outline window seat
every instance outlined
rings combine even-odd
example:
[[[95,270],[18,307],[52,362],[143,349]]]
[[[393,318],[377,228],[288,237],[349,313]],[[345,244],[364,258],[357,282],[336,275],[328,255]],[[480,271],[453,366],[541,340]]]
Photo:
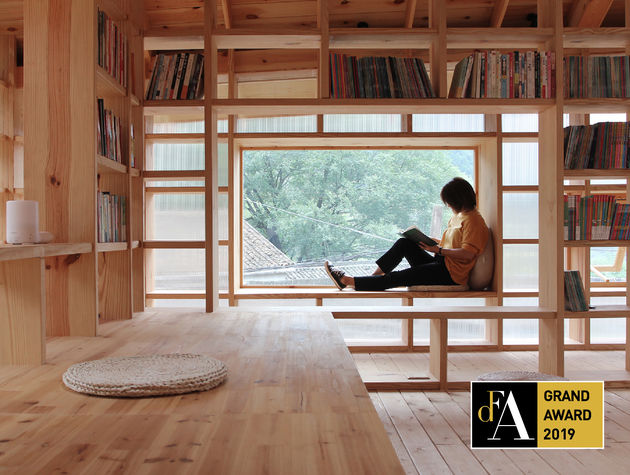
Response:
[[[357,291],[350,289],[339,290],[334,288],[258,288],[245,288],[237,290],[234,296],[236,300],[257,299],[324,299],[383,298],[401,298],[405,299],[416,298],[490,298],[497,297],[497,292],[493,290],[453,290],[451,286],[427,286],[427,290],[414,290],[403,287],[379,291]],[[220,298],[229,298],[229,294],[221,291]]]

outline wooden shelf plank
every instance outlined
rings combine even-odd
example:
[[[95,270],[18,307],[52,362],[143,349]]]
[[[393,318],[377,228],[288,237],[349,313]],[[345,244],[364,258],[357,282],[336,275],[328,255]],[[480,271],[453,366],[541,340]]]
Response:
[[[48,244],[23,244],[19,245],[5,244],[0,244],[0,261],[5,261],[32,258],[49,257],[63,255],[80,254],[92,252],[92,243],[50,243]]]
[[[121,21],[126,19],[127,17],[126,13],[122,10],[117,2],[112,0],[98,0],[97,3],[100,9],[104,10],[111,19],[115,21]]]
[[[163,31],[161,35],[152,35],[148,31],[144,37],[144,49],[149,51],[172,50],[204,50],[204,39],[203,35],[191,35],[189,30],[188,36],[184,35],[166,36],[163,35]]]
[[[96,94],[100,97],[105,97],[118,96],[122,97],[126,96],[126,89],[113,77],[104,69],[100,65],[95,65],[96,75]]]
[[[296,30],[286,29],[281,29],[282,33],[278,33],[278,30],[267,30],[238,28],[240,29],[231,29],[219,32],[213,35],[213,39],[216,43],[217,49],[318,49],[321,42],[321,37],[319,30],[313,29]]]
[[[131,167],[130,166],[129,172],[132,177],[140,177],[141,175],[141,170],[137,168]]]
[[[564,100],[563,109],[565,113],[625,113],[630,107],[630,98],[600,98],[578,99],[568,98]]]
[[[132,243],[131,248],[133,249],[137,249],[142,247],[141,242],[137,240],[133,240]]]
[[[592,178],[630,178],[630,169],[564,169],[564,177],[579,178],[589,179]]]
[[[527,49],[538,48],[543,46],[553,38],[553,28],[448,28],[446,33],[447,39],[447,45],[449,49],[465,49],[470,50],[484,48],[482,49],[498,48],[502,49],[509,48]]]
[[[127,166],[108,158],[101,155],[97,154],[97,164],[99,173],[127,174]]]
[[[563,43],[565,48],[623,48],[627,47],[630,42],[630,31],[625,28],[590,28],[568,27],[563,29]]]
[[[205,139],[205,133],[161,133],[159,134],[145,134],[145,141],[152,143],[204,143]]]
[[[146,299],[157,299],[161,300],[166,299],[205,299],[205,292],[203,291],[186,290],[186,291],[157,292],[146,292]]]
[[[138,97],[135,94],[131,93],[129,95],[131,105],[134,106],[140,106],[140,101]]]
[[[144,108],[144,115],[182,114],[187,114],[194,111],[203,111],[204,107],[204,100],[147,100],[143,102]]]
[[[496,113],[536,113],[547,109],[555,104],[555,99],[456,99],[430,98],[428,99],[216,99],[212,101],[212,107],[220,114],[296,115],[320,114],[377,113],[407,114],[438,113],[476,113],[483,114],[491,110]]]
[[[169,180],[185,180],[189,179],[198,181],[200,179],[205,179],[205,170],[189,170],[161,171],[148,171],[146,170],[142,172],[142,176],[147,179],[159,179],[164,181]]]
[[[401,319],[436,318],[445,319],[455,318],[462,319],[469,318],[473,319],[496,318],[531,318],[546,319],[555,318],[556,312],[549,308],[525,306],[521,307],[513,306],[440,306],[418,307],[384,306],[382,307],[321,307],[327,311],[330,311],[336,319],[356,319],[373,318],[380,319],[384,318]]]
[[[329,31],[329,44],[331,49],[375,49],[379,50],[396,49],[428,49],[431,45],[438,35],[437,30],[425,28],[408,29],[394,28],[371,28],[367,31],[355,28],[331,28]]]
[[[106,252],[123,251],[128,249],[128,242],[118,242],[100,243],[99,241],[96,245],[97,252]]]
[[[205,241],[166,241],[150,240],[146,240],[142,242],[145,249],[201,249],[205,248]]]
[[[584,312],[574,312],[564,311],[562,315],[565,318],[583,318],[587,317],[592,318],[602,318],[625,317],[630,317],[630,306],[624,305],[598,305],[594,308]]]
[[[444,291],[422,292],[414,292],[408,291],[402,288],[371,292],[346,290],[342,291],[332,287],[288,288],[269,287],[265,288],[245,288],[235,291],[235,299],[288,299],[317,298],[429,298],[487,298],[496,297],[497,293],[494,291],[477,291],[455,292]]]
[[[564,240],[564,247],[630,247],[630,240]]]

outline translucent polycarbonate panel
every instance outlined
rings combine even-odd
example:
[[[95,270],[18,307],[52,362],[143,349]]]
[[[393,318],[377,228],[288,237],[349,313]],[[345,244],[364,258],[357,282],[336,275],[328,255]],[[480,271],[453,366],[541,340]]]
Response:
[[[217,123],[217,133],[228,133],[228,121],[226,120],[218,120]]]
[[[317,131],[317,115],[311,115],[309,116],[266,117],[260,118],[239,118],[237,122],[237,133],[304,133]]]
[[[198,299],[148,299],[148,307],[169,308],[188,308],[201,309],[206,307],[206,302],[205,297]]]
[[[563,127],[566,127],[570,125],[570,115],[565,113],[564,115],[563,113]]]
[[[344,339],[349,343],[368,344],[372,342],[390,342],[393,344],[400,344],[402,336],[402,320],[390,319],[339,319],[335,320],[338,325]]]
[[[153,288],[155,291],[166,292],[170,291],[205,290],[205,249],[152,249],[147,251],[147,260],[151,260],[147,269],[153,269],[153,275],[146,275],[149,291],[151,288],[150,282],[153,282]]]
[[[504,291],[518,290],[525,291],[538,291],[538,274],[539,270],[538,255],[538,245],[534,244],[510,244],[503,246],[503,281]]]
[[[483,132],[485,129],[484,114],[413,114],[412,119],[412,132]]]
[[[218,157],[218,186],[228,186],[228,143],[217,143]]]
[[[625,122],[627,115],[624,113],[595,113],[589,115],[589,121],[591,125],[602,122]]]
[[[506,239],[538,239],[538,193],[523,193],[505,192],[503,195],[503,237]]]
[[[594,247],[590,249],[591,267],[590,278],[592,282],[620,282],[622,283],[626,281],[626,252],[625,248],[609,247]]]
[[[448,341],[453,344],[474,342],[477,341],[481,342],[485,340],[485,335],[486,321],[481,319],[449,319],[448,324]]]
[[[502,130],[504,132],[538,132],[538,114],[504,114],[501,116]]]
[[[228,240],[229,234],[228,206],[228,193],[218,193],[218,240]]]
[[[538,344],[539,332],[539,323],[537,319],[503,319],[503,343],[507,345],[530,344]]]
[[[590,323],[591,337],[591,343],[625,343],[626,327],[626,318],[593,318]]]
[[[503,155],[503,162],[502,173],[503,185],[538,185],[538,143],[526,142],[521,142],[517,143],[511,142],[504,142],[502,147]]]
[[[151,193],[145,198],[147,219],[145,227],[146,239],[151,240],[168,240],[203,241],[205,237],[205,193]]]
[[[267,310],[276,310],[281,311],[286,310],[286,307],[308,307],[312,308],[315,304],[314,299],[240,299],[238,305],[239,308],[263,308]]]
[[[150,128],[147,132],[157,134],[205,133],[205,124],[202,111],[196,115],[191,117],[182,117],[177,120],[177,116],[156,115],[152,117],[152,127],[150,126],[151,121],[147,120]]]
[[[145,184],[146,188],[163,187],[180,187],[184,188],[193,187],[205,187],[205,181],[199,181],[185,180],[181,181],[169,180],[161,180],[149,179],[145,180]]]
[[[401,114],[335,114],[324,116],[324,125],[323,123],[324,132],[346,133],[355,132],[401,132]]]
[[[430,320],[426,319],[415,319],[414,322],[413,335],[413,339],[414,345],[428,345],[430,341]]]
[[[205,155],[203,143],[153,143],[151,156],[147,157],[147,170],[162,171],[187,170],[205,170]]]

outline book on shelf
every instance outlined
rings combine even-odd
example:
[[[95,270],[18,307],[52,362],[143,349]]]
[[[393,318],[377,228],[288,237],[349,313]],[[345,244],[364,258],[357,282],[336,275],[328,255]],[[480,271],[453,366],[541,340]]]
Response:
[[[565,95],[566,98],[630,98],[630,56],[566,56],[564,60],[564,75],[563,79]]]
[[[125,196],[116,195],[108,192],[101,192],[99,191],[97,195],[98,235],[98,242],[104,243],[109,242],[122,242],[126,241],[127,229],[127,204]]]
[[[177,53],[159,53],[153,57],[152,72],[146,95],[146,100],[159,100],[202,99],[204,94],[204,57],[202,53],[184,52]]]
[[[630,122],[603,122],[592,125],[567,126],[564,130],[564,169],[625,169],[630,168],[630,157],[628,153],[628,145],[630,141]]]
[[[589,307],[585,296],[583,284],[579,271],[564,271],[565,310],[576,312],[581,311],[587,311]]]
[[[563,220],[564,240],[625,240],[630,239],[630,205],[625,202],[618,202],[615,195],[599,195],[583,196],[571,194],[564,196],[564,211]]]
[[[421,242],[429,246],[433,246],[439,243],[426,235],[415,226],[411,226],[406,229],[399,231],[399,235],[412,241],[417,244]]]
[[[105,12],[99,9],[97,16],[98,46],[97,59],[97,63],[115,79],[120,84],[124,87],[127,88],[128,52],[128,45],[127,36],[124,32],[123,26],[118,22],[111,20]]]
[[[113,114],[111,110],[105,109],[103,98],[97,98],[97,108],[98,112],[97,129],[97,152],[101,155],[117,162],[123,163],[123,157],[121,139],[122,126],[120,118]]]
[[[455,67],[448,96],[450,98],[555,98],[555,53],[551,51],[522,51],[502,52],[495,50],[478,50],[459,61]]]
[[[427,98],[436,97],[424,64],[420,58],[402,57],[358,57],[344,54],[330,53],[330,93],[332,98]]]

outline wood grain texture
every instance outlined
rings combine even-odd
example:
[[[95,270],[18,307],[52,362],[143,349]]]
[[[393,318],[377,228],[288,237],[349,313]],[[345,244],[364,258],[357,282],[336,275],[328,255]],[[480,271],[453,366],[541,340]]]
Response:
[[[15,94],[16,40],[13,35],[0,35],[0,244],[6,240],[5,217],[6,202],[15,199],[14,174],[14,114]]]
[[[332,317],[324,312],[250,312],[222,310],[211,315],[200,313],[146,312],[129,321],[102,324],[99,338],[52,339],[48,344],[48,362],[45,368],[0,368],[0,441],[0,471],[30,473],[70,472],[101,473],[112,471],[123,473],[303,474],[403,474],[400,464]],[[60,377],[69,365],[84,360],[113,356],[193,351],[223,360],[231,371],[225,384],[209,391],[169,397],[138,399],[95,398],[72,392],[64,387]]]
[[[103,322],[113,320],[119,320],[130,319],[132,315],[132,304],[131,299],[132,295],[129,249],[124,249],[126,250],[98,253],[98,270],[99,322]]]
[[[31,258],[21,260],[0,262],[0,364],[8,365],[43,364],[45,357],[45,314],[44,271],[42,258]]]

